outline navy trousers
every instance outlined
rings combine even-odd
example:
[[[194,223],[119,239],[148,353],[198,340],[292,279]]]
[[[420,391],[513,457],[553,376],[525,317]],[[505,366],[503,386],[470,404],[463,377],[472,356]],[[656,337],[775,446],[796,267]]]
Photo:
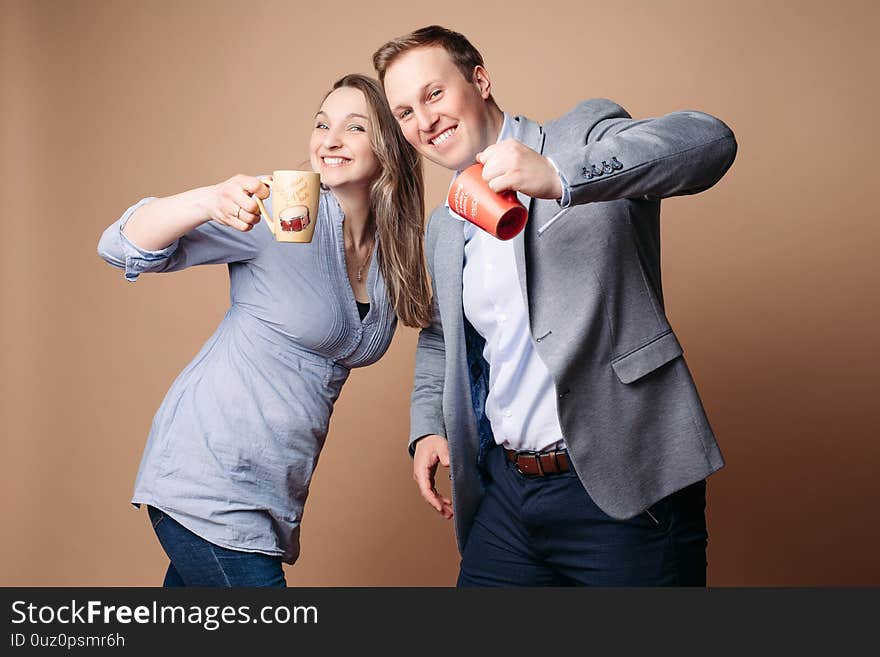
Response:
[[[170,587],[286,587],[286,582],[280,558],[268,555],[234,550],[215,545],[196,535],[159,509],[148,505],[148,512],[152,526],[170,561],[162,586]]]
[[[622,521],[611,518],[596,506],[573,471],[535,478],[520,474],[506,458],[501,447],[494,447],[487,456],[487,468],[490,479],[464,549],[458,582],[458,586],[705,586],[707,533],[705,518],[705,481],[700,481],[670,495],[632,519]]]

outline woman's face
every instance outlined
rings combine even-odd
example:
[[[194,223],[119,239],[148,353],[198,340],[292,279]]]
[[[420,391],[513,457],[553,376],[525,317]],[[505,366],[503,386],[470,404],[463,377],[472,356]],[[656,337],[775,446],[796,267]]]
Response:
[[[327,96],[315,118],[315,124],[310,143],[310,157],[312,166],[321,176],[322,183],[331,188],[347,186],[362,186],[368,188],[378,175],[379,162],[372,150],[370,142],[370,132],[374,129],[368,117],[366,99],[360,90],[348,87],[344,87],[335,90]]]

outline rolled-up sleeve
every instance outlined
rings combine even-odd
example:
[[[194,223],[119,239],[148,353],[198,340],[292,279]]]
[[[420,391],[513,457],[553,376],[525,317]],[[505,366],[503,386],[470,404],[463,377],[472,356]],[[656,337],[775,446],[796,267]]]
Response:
[[[126,210],[121,217],[106,229],[99,240],[98,253],[109,264],[124,270],[125,278],[133,283],[141,273],[163,269],[162,265],[177,249],[180,240],[176,240],[166,248],[156,251],[151,251],[140,248],[130,240],[123,232],[124,227],[136,210],[155,199],[155,197],[148,197],[140,201]]]
[[[125,278],[130,281],[135,281],[141,273],[178,271],[192,266],[208,264],[225,264],[249,260],[257,256],[263,246],[270,237],[270,232],[259,226],[252,230],[245,232],[211,221],[207,221],[161,250],[151,251],[143,249],[131,241],[123,232],[125,225],[137,209],[156,198],[148,196],[126,210],[121,217],[107,228],[99,240],[98,253],[109,264],[124,270]]]

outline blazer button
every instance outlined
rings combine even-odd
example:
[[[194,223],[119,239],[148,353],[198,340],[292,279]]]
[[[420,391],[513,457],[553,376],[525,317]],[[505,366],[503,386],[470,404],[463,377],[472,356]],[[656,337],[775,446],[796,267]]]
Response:
[[[558,394],[558,398],[561,399],[568,395],[570,391],[570,389],[568,389]]]
[[[605,161],[602,162],[603,168],[603,172],[606,174],[610,174],[613,172],[613,168],[611,164],[610,164]]]
[[[600,166],[598,169],[596,165],[591,165],[591,171],[593,176],[600,176],[603,174],[603,170]]]
[[[611,164],[613,170],[621,170],[623,167],[622,163],[615,157],[612,157]]]

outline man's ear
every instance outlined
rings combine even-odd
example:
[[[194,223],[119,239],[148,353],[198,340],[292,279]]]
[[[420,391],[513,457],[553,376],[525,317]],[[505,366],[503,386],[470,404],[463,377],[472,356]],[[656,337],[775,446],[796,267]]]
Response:
[[[472,81],[477,87],[483,99],[488,100],[491,95],[491,81],[487,71],[482,65],[476,65],[472,74]]]

